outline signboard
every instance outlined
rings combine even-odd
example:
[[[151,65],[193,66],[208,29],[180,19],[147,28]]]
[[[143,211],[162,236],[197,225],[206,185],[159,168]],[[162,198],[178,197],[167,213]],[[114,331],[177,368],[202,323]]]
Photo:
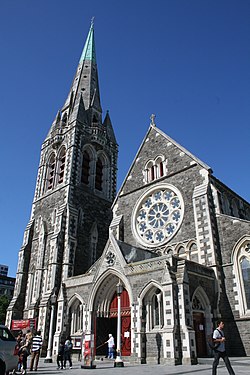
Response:
[[[29,330],[36,329],[36,318],[31,318],[33,319],[19,320],[12,320],[11,325],[11,330],[26,330],[31,329]]]

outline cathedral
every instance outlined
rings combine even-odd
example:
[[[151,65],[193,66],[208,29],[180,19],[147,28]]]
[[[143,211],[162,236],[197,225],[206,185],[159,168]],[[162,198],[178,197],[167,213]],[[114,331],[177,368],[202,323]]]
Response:
[[[55,118],[42,145],[36,185],[30,220],[27,225],[19,254],[14,295],[7,312],[6,324],[11,327],[14,320],[32,320],[43,333],[43,356],[56,357],[60,340],[70,335],[73,343],[73,355],[79,359],[82,354],[82,343],[86,335],[90,336],[94,359],[106,354],[103,344],[111,331],[117,343],[117,324],[120,320],[121,344],[121,356],[132,363],[189,364],[196,364],[199,357],[212,356],[207,341],[218,319],[224,319],[229,355],[241,356],[250,355],[250,204],[215,177],[211,168],[158,128],[153,114],[149,127],[118,193],[116,189],[118,147],[109,112],[103,116],[100,97],[94,35],[94,27],[92,22],[67,99]],[[118,293],[117,285],[122,287]]]

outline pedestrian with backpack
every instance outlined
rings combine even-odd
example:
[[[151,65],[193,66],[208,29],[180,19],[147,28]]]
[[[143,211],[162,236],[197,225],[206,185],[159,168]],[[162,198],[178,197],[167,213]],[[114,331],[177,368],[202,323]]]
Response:
[[[220,320],[217,323],[217,328],[214,330],[213,335],[214,349],[214,358],[212,370],[212,375],[216,375],[217,373],[217,367],[219,363],[221,357],[224,361],[226,366],[229,374],[231,375],[235,375],[235,373],[232,367],[229,359],[226,352],[225,343],[226,340],[224,334],[223,330],[224,326],[224,322]]]

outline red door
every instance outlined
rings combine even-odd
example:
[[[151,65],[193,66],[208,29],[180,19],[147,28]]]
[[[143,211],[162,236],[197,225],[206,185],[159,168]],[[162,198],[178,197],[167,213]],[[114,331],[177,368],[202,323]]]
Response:
[[[121,355],[124,356],[130,356],[131,352],[131,316],[129,299],[128,292],[124,289],[121,295]],[[115,292],[111,302],[110,309],[110,318],[117,318],[117,296],[116,292]]]

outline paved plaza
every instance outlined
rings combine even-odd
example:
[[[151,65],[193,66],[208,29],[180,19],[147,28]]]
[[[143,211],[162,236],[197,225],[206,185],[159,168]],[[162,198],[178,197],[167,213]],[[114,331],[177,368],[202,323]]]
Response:
[[[199,359],[199,364],[191,366],[191,365],[170,366],[164,365],[132,365],[125,362],[123,368],[114,368],[113,361],[106,360],[100,361],[95,361],[96,367],[95,369],[81,369],[81,362],[73,362],[73,369],[57,370],[56,363],[44,363],[44,359],[42,357],[39,362],[39,366],[38,371],[33,374],[47,375],[45,374],[72,375],[88,374],[95,375],[108,375],[112,373],[112,375],[118,374],[119,375],[126,373],[126,375],[138,375],[142,374],[147,375],[173,375],[171,374],[180,375],[188,374],[205,375],[211,375],[212,362],[213,358]],[[245,357],[243,358],[230,358],[231,363],[236,375],[250,374],[250,357]],[[218,367],[217,375],[224,375],[228,374],[222,359]],[[32,372],[27,371],[28,375]]]

